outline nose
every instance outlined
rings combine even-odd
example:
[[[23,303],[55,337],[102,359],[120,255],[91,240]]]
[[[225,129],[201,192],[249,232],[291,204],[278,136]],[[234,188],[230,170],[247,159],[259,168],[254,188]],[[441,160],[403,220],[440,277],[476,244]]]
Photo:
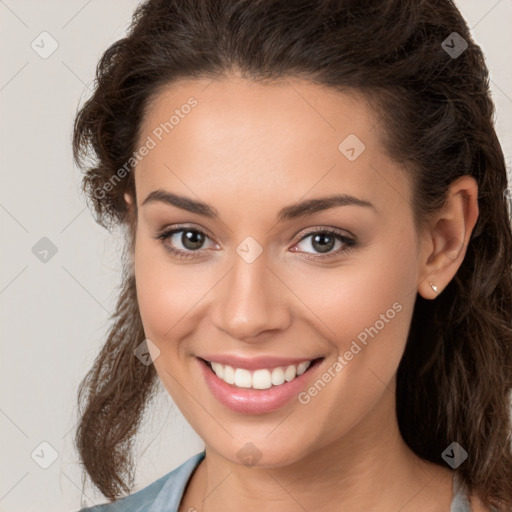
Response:
[[[262,339],[263,334],[272,331],[274,335],[280,330],[286,329],[291,319],[290,306],[286,286],[267,265],[267,261],[263,254],[250,264],[235,253],[233,266],[230,271],[217,287],[212,312],[212,320],[215,326],[237,340],[251,343]]]

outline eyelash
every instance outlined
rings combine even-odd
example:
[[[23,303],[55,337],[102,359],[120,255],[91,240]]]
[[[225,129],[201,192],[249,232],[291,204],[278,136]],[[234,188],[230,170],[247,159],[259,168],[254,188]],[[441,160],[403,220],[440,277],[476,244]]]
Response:
[[[295,245],[312,235],[319,234],[326,234],[334,237],[343,243],[345,247],[333,252],[328,253],[322,256],[312,256],[311,253],[303,253],[306,259],[321,261],[325,261],[334,257],[338,256],[342,253],[348,253],[359,245],[356,241],[331,228],[317,228],[306,233],[293,244]],[[193,259],[201,257],[194,254],[201,251],[201,249],[197,251],[184,251],[165,244],[164,242],[176,233],[189,231],[200,234],[208,238],[210,238],[204,231],[186,226],[177,226],[163,230],[153,238],[160,241],[166,251],[170,253],[174,256],[181,259]]]

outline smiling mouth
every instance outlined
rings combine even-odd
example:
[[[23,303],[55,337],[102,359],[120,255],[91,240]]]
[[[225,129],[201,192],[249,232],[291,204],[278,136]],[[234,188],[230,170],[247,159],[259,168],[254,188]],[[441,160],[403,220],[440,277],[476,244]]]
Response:
[[[294,380],[310,370],[322,361],[325,357],[318,358],[296,364],[292,364],[273,368],[265,368],[257,369],[252,371],[244,368],[236,368],[232,366],[206,360],[199,358],[209,369],[213,373],[221,380],[235,388],[262,390],[278,387]]]

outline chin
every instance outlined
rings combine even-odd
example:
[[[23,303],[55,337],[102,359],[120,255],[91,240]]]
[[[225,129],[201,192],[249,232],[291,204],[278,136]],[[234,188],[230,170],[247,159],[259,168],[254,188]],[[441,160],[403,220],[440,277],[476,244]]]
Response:
[[[283,445],[283,440],[277,437],[271,441],[263,435],[258,439],[251,441],[241,441],[237,439],[233,439],[230,445],[215,446],[207,445],[207,450],[210,448],[225,459],[234,464],[242,466],[258,468],[271,468],[284,467],[297,462],[306,456],[306,452],[302,449],[297,448],[298,439],[296,441],[289,439],[287,444]]]

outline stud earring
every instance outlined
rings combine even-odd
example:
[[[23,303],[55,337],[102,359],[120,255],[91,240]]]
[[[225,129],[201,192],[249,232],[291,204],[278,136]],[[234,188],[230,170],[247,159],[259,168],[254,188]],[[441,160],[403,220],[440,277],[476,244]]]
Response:
[[[432,287],[433,291],[437,293],[438,291],[438,287],[434,284],[430,282],[429,283],[431,287]]]

